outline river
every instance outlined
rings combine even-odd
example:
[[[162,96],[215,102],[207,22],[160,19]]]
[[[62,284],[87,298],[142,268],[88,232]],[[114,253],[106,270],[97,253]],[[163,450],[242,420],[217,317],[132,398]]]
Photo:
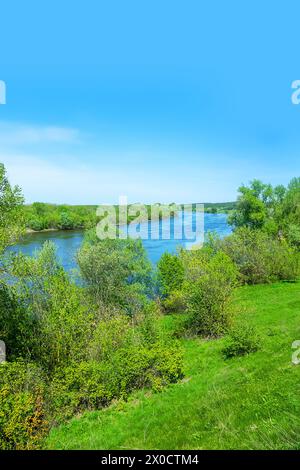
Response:
[[[52,231],[31,233],[24,236],[21,242],[9,248],[8,251],[16,252],[21,250],[24,254],[33,255],[36,250],[40,249],[45,241],[50,240],[54,242],[57,248],[58,257],[64,268],[69,271],[76,267],[76,253],[82,242],[84,234],[83,230],[74,230],[70,231]],[[170,240],[160,239],[156,240],[150,239],[146,239],[143,243],[149,258],[155,264],[165,251],[174,252],[179,245],[186,246],[186,242],[181,239],[168,239]],[[204,214],[204,225],[205,235],[209,232],[216,232],[222,237],[230,234],[231,229],[227,222],[227,218],[226,214]]]

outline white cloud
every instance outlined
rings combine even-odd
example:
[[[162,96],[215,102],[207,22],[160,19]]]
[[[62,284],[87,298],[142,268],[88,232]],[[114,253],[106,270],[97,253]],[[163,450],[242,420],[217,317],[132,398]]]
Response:
[[[7,146],[35,144],[60,143],[75,143],[79,141],[79,131],[75,129],[56,126],[47,126],[27,125],[0,121],[0,146]]]

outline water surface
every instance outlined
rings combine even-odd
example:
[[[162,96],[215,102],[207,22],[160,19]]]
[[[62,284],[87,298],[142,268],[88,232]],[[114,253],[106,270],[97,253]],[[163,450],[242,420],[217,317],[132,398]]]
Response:
[[[20,251],[28,255],[33,255],[36,250],[40,249],[45,241],[50,240],[54,242],[57,247],[57,254],[64,268],[69,271],[76,267],[76,254],[82,242],[84,234],[84,230],[76,230],[72,231],[53,231],[33,233],[27,234],[20,243],[9,248],[8,251]],[[149,258],[153,263],[157,263],[162,254],[166,251],[175,253],[178,246],[186,247],[187,241],[183,239],[173,239],[167,240],[163,239],[153,240],[142,240]],[[222,237],[227,235],[232,231],[227,222],[227,214],[204,214],[204,223],[205,235],[209,232],[216,232]],[[192,223],[192,219],[187,219],[187,223]],[[154,229],[157,228],[154,224]]]

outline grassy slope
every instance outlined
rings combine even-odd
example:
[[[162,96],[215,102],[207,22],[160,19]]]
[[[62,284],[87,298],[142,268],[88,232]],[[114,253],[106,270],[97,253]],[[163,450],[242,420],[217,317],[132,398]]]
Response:
[[[60,449],[230,449],[238,448],[253,449],[300,448],[300,366],[294,366],[291,362],[291,343],[300,337],[300,284],[276,284],[266,286],[244,287],[236,291],[235,308],[258,327],[264,338],[262,350],[249,356],[224,360],[221,353],[223,340],[204,341],[199,339],[183,341],[185,353],[186,377],[181,383],[172,386],[159,393],[141,391],[133,395],[129,402],[116,404],[105,410],[88,413],[64,426],[52,430],[47,443],[48,447]]]

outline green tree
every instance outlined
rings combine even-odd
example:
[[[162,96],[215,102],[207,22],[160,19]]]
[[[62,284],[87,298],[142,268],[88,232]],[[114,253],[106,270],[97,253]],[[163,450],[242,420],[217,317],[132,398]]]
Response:
[[[236,227],[246,226],[250,228],[262,228],[267,218],[267,206],[270,206],[273,193],[271,187],[268,185],[264,185],[260,180],[255,180],[251,182],[249,187],[242,185],[239,189],[239,194],[237,204],[237,208],[229,218],[229,223]]]
[[[9,182],[4,165],[0,162],[0,253],[2,253],[6,247],[14,243],[21,234],[24,228],[22,207],[24,200],[20,188],[17,186],[12,187]]]
[[[117,305],[124,309],[131,315],[140,309],[146,300],[146,295],[152,294],[152,267],[147,257],[143,246],[141,240],[136,240],[128,239],[124,240],[120,239],[111,240],[111,239],[100,240],[95,237],[94,234],[87,236],[87,240],[79,251],[77,258],[81,274],[94,301],[99,305]]]
[[[170,295],[173,292],[181,288],[184,278],[184,268],[181,259],[176,255],[165,252],[161,257],[158,263],[158,278],[161,286],[162,294],[166,296]]]

